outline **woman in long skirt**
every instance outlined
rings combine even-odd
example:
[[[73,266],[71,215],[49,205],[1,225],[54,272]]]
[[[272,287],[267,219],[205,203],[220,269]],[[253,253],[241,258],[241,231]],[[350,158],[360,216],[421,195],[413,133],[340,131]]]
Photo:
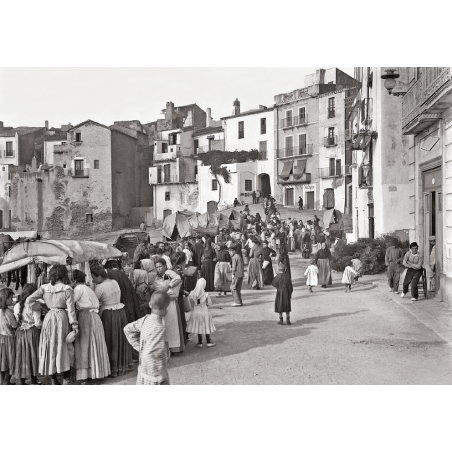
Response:
[[[75,283],[74,290],[74,300],[78,312],[79,332],[76,336],[74,345],[75,349],[75,360],[76,380],[98,379],[102,379],[109,376],[110,372],[110,365],[103,325],[98,313],[99,311],[99,301],[93,290],[85,284],[86,280],[86,274],[78,270],[74,270],[73,277]]]
[[[330,268],[331,255],[330,251],[326,248],[326,244],[322,242],[321,249],[317,252],[316,259],[316,264],[319,270],[319,274],[318,281],[322,288],[326,288],[327,286],[332,284],[331,267]]]
[[[41,385],[42,383],[38,380],[39,366],[39,341],[42,324],[41,317],[41,307],[39,303],[33,311],[29,305],[25,306],[25,300],[37,290],[37,286],[31,283],[25,285],[20,296],[20,302],[14,306],[14,314],[19,326],[16,332],[15,341],[16,354],[14,370],[14,374],[17,384],[24,385],[27,378],[31,380],[31,385]]]
[[[110,363],[111,377],[117,377],[133,369],[132,348],[126,338],[124,332],[124,328],[127,324],[127,318],[123,303],[120,302],[121,298],[121,291],[119,285],[115,280],[109,279],[105,269],[99,265],[95,265],[91,269],[94,284],[96,284],[95,293],[99,301],[99,313],[104,328],[105,338]]]
[[[264,281],[262,269],[262,248],[260,247],[257,239],[253,240],[254,245],[250,252],[250,259],[248,269],[248,283],[253,289],[258,290],[264,287]]]
[[[66,266],[62,265],[57,265],[50,270],[49,275],[50,283],[43,285],[25,301],[25,306],[29,306],[32,310],[36,309],[35,304],[40,303],[44,300],[44,304],[50,309],[44,319],[41,331],[39,350],[39,374],[45,376],[50,376],[52,381],[52,385],[59,385],[57,378],[57,373],[63,373],[63,384],[67,385],[70,384],[70,349],[74,345],[66,343],[66,339],[71,329],[77,333],[78,331],[78,323],[76,318],[75,307],[72,288],[67,284],[68,280],[68,275]]]
[[[148,283],[148,274],[145,270],[141,269],[134,269],[133,274],[133,283],[136,294],[136,297],[140,305],[142,316],[149,314],[151,314],[151,309],[149,305],[150,300],[151,296],[151,292],[150,287]],[[137,265],[138,263],[134,264]]]
[[[10,381],[11,377],[14,373],[15,359],[15,345],[14,341],[15,331],[17,324],[15,317],[9,308],[13,303],[14,292],[8,288],[4,288],[0,290],[0,369],[1,373],[0,384],[5,385],[13,385]]]
[[[287,325],[291,325],[290,319],[291,305],[291,298],[293,290],[291,279],[287,273],[287,269],[284,264],[280,263],[278,266],[278,274],[273,280],[272,284],[277,290],[275,300],[275,312],[279,314],[279,320],[278,324],[283,325],[283,313],[286,313],[286,319]]]
[[[278,264],[280,263],[284,264],[286,268],[285,272],[288,276],[291,281],[291,268],[290,261],[288,253],[286,239],[283,235],[280,239],[280,244],[278,260]]]
[[[268,242],[263,240],[262,244],[263,250],[262,249],[263,265],[263,269],[264,285],[271,285],[274,277],[272,262],[272,257],[276,257],[277,253],[273,249],[268,247]]]
[[[194,260],[194,250],[193,245],[189,242],[186,247],[183,251],[186,257],[185,262],[182,266],[183,268],[188,267],[192,267],[195,265]],[[197,271],[193,273],[193,276],[183,276],[183,290],[191,291],[195,288],[198,278]]]
[[[216,261],[216,254],[214,250],[211,245],[211,241],[207,239],[204,252],[202,260],[201,275],[206,281],[206,292],[212,292],[215,290],[214,285],[215,263]]]
[[[214,288],[219,292],[217,296],[221,297],[221,292],[223,292],[225,296],[231,289],[232,278],[231,261],[231,257],[229,253],[226,248],[226,244],[221,244],[220,249],[217,255],[217,262],[215,268]]]

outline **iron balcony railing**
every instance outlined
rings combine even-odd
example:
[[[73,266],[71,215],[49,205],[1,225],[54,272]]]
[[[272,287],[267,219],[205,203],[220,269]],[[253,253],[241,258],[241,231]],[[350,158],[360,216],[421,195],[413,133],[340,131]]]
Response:
[[[284,177],[278,176],[278,183],[283,184],[310,184],[311,182],[311,173],[304,173],[300,175],[295,175],[291,174],[287,176]]]
[[[277,158],[281,158],[297,156],[311,156],[313,153],[313,144],[307,144],[304,146],[295,146],[286,148],[278,149],[277,154]]]
[[[284,129],[284,128],[288,128],[296,126],[302,126],[307,124],[308,122],[308,115],[298,115],[300,116],[288,117],[280,120],[280,127]]]
[[[333,135],[335,136],[325,137],[324,140],[324,145],[325,147],[336,146],[337,144],[337,135]]]
[[[452,78],[451,67],[425,67],[427,68],[422,68],[423,72],[419,78],[411,87],[403,98],[402,105],[402,127],[406,126],[423,111],[422,105],[424,104],[435,95],[440,94],[443,88],[450,84]]]
[[[335,166],[334,168],[330,167],[324,168],[319,168],[318,173],[319,171],[319,177],[323,179],[324,178],[328,178],[341,177],[343,174],[343,168],[341,167],[337,167]]]
[[[73,175],[74,178],[88,178],[89,176],[89,169],[85,168],[83,169],[75,169]]]

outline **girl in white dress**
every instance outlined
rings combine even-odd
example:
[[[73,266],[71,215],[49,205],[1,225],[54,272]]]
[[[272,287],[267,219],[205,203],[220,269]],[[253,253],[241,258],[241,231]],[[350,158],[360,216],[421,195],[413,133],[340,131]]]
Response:
[[[352,263],[350,260],[344,270],[342,281],[343,285],[344,283],[346,288],[345,292],[350,292],[351,290],[351,285],[352,285],[354,281],[354,277],[358,275],[358,271],[357,273],[352,267]]]
[[[212,317],[208,309],[212,304],[210,297],[205,291],[206,281],[204,278],[200,278],[197,282],[195,289],[188,296],[190,302],[194,307],[189,321],[187,327],[187,332],[191,333],[198,334],[198,342],[197,347],[202,349],[202,335],[206,335],[207,347],[214,347],[216,344],[211,341],[210,334],[216,330]]]
[[[309,265],[304,274],[307,278],[306,285],[310,286],[309,287],[309,292],[313,292],[312,288],[318,285],[318,272],[319,272],[318,268],[315,264],[315,260],[311,260]]]

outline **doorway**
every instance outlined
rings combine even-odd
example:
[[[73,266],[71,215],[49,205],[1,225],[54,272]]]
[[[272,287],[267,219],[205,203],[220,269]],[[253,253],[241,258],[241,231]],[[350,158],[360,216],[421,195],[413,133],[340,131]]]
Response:
[[[294,189],[292,188],[286,188],[286,194],[285,205],[288,206],[293,206],[294,204]]]
[[[264,173],[260,175],[259,176],[260,183],[261,197],[265,197],[271,194],[271,189],[270,178],[268,174]]]
[[[3,229],[4,225],[3,224],[3,210],[0,210],[0,229]]]
[[[353,204],[353,188],[352,184],[349,184],[347,194],[348,194],[347,199],[347,212],[348,214],[352,214]]]
[[[306,210],[313,210],[314,208],[314,191],[308,191],[310,192],[306,192]]]
[[[208,202],[207,203],[207,212],[210,214],[212,214],[216,212],[217,210],[217,202],[215,201],[210,201]]]
[[[168,216],[172,214],[172,210],[170,209],[165,209],[163,212],[163,219],[164,219]]]

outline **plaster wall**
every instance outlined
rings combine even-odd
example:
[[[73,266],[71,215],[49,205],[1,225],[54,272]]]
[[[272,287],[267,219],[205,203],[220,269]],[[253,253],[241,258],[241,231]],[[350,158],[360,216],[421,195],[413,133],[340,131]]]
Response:
[[[0,165],[13,165],[17,166],[19,163],[19,156],[18,158],[19,150],[19,141],[17,133],[14,137],[0,137]],[[6,142],[11,142],[13,143],[12,147],[14,152],[13,157],[6,157]]]

